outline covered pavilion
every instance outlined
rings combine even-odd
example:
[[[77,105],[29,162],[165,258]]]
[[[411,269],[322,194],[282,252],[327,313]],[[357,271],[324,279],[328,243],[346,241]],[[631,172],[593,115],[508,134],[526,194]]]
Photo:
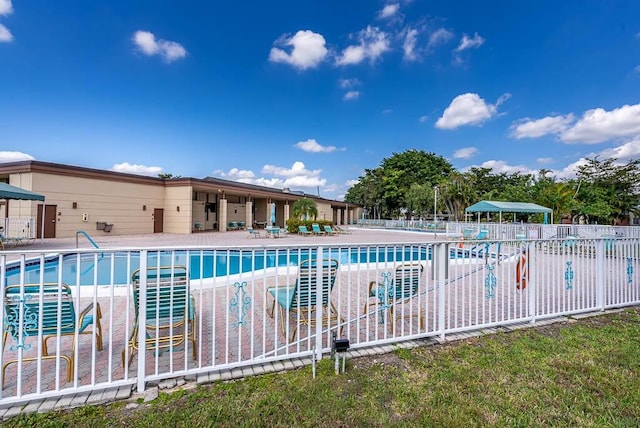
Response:
[[[41,201],[43,210],[44,211],[45,196],[40,194],[35,193],[9,184],[0,182],[0,199],[9,200],[28,200]],[[42,232],[41,236],[44,237],[44,230],[45,226],[44,219],[44,214],[42,217]]]
[[[553,210],[534,203],[520,202],[488,201],[481,201],[466,208],[464,213],[479,213],[486,212],[499,213],[499,221],[502,222],[502,213],[541,213],[545,214],[545,221],[548,213],[551,213],[551,222],[553,225]]]

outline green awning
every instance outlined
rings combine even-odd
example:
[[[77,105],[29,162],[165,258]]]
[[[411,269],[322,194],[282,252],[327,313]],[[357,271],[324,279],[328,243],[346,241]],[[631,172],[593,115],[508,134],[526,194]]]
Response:
[[[44,201],[46,196],[38,194],[32,192],[15,186],[10,185],[6,183],[0,183],[0,199],[28,200]]]
[[[534,203],[518,202],[488,201],[481,201],[471,206],[466,208],[464,212],[483,212],[528,213],[552,213],[553,210]]]

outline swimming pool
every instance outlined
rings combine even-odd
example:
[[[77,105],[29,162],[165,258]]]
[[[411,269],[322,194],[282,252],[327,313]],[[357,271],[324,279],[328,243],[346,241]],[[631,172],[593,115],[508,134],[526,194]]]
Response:
[[[302,261],[316,255],[316,249],[301,249],[197,250],[159,251],[148,251],[147,266],[163,266],[180,265],[187,266],[192,280],[222,277],[277,267],[296,266]],[[57,282],[61,274],[62,282],[70,285],[118,285],[127,284],[131,275],[140,265],[140,251],[127,252],[71,254],[47,257],[44,262],[44,282]],[[333,248],[323,249],[323,258],[336,259],[342,265],[372,263],[426,261],[431,259],[431,246],[427,245],[411,246]],[[40,283],[41,264],[39,259],[28,262],[25,267],[25,283]],[[15,285],[20,283],[20,263],[10,263],[6,269],[6,285]],[[450,258],[470,258],[475,256],[468,251],[463,253],[451,248]]]

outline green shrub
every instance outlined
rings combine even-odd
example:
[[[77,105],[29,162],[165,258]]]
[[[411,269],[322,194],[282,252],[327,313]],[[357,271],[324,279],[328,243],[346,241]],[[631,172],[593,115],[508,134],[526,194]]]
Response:
[[[322,230],[326,224],[333,227],[334,224],[333,221],[327,220],[302,220],[295,218],[291,218],[286,221],[286,228],[289,233],[298,233],[298,226],[306,226],[309,231],[313,230],[312,229],[312,224],[317,223]]]

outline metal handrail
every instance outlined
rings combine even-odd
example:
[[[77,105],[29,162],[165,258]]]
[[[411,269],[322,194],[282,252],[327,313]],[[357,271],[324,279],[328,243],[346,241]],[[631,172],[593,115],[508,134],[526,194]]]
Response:
[[[76,248],[78,248],[79,244],[79,240],[78,238],[80,234],[84,235],[87,239],[93,246],[93,247],[97,249],[99,247],[95,241],[90,237],[88,233],[83,230],[78,230],[76,233]]]

